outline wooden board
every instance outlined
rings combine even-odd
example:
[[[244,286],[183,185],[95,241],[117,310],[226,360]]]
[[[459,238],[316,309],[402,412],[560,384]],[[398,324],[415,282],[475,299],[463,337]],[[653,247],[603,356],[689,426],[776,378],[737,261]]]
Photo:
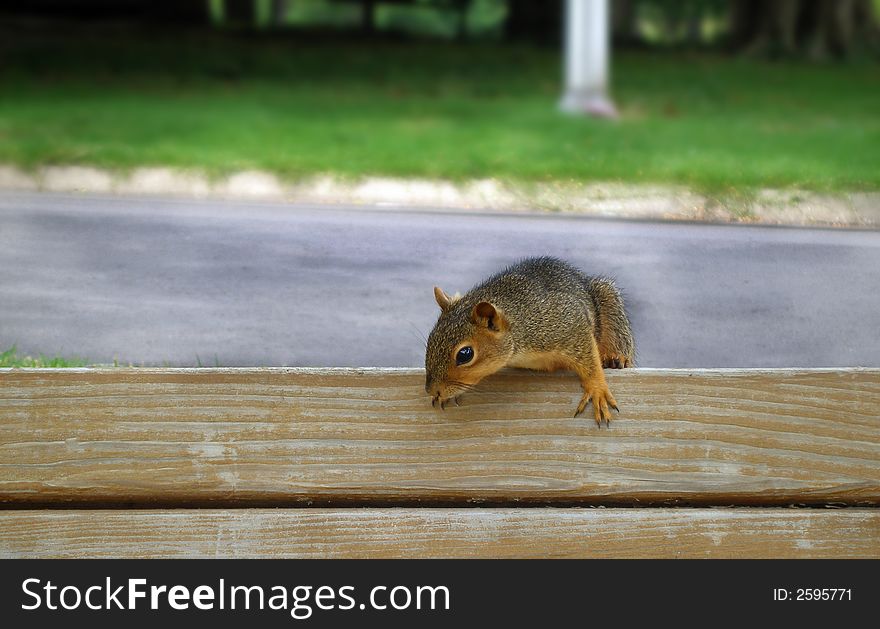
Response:
[[[466,501],[607,504],[681,503],[702,505],[815,503],[880,504],[880,370],[630,370],[608,373],[609,384],[622,409],[609,429],[598,429],[591,417],[571,418],[580,394],[577,379],[568,374],[541,375],[518,371],[496,375],[443,413],[430,407],[421,370],[287,369],[178,369],[12,370],[0,370],[0,501],[14,507],[70,504],[164,506],[332,504],[459,504]]]
[[[63,558],[139,557],[342,558],[562,558],[880,558],[880,510],[852,508],[839,510],[764,508],[709,509],[653,508],[592,509],[574,508],[459,508],[447,509],[413,508],[369,509],[275,509],[131,511],[74,510],[70,511],[0,511],[0,557]]]

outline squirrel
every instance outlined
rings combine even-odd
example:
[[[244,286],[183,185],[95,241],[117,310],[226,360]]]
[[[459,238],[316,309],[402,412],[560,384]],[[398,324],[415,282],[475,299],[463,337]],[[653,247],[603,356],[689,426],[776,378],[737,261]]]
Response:
[[[505,367],[525,368],[546,371],[565,369],[574,371],[581,380],[583,395],[574,415],[578,416],[592,399],[595,420],[600,427],[603,420],[609,425],[611,408],[620,411],[607,385],[602,367],[622,368],[633,367],[635,350],[633,335],[621,295],[612,280],[587,275],[571,265],[553,257],[523,259],[474,287],[463,296],[457,293],[452,297],[435,285],[433,294],[442,312],[427,340],[425,365],[426,371],[425,390],[432,399],[432,405],[443,409],[450,398],[458,406],[458,397],[485,377]]]

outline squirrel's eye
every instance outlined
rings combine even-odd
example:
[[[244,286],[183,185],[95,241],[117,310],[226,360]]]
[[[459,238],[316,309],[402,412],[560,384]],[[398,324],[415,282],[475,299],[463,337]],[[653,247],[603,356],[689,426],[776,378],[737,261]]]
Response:
[[[456,356],[456,364],[459,365],[465,364],[469,362],[473,359],[474,352],[472,347],[466,346],[459,350]]]

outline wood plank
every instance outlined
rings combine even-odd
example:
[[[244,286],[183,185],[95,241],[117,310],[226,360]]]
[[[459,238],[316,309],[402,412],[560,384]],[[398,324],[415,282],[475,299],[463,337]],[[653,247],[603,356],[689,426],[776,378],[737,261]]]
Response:
[[[590,509],[578,508],[371,508],[367,509],[249,509],[229,510],[111,511],[91,510],[7,511],[0,513],[0,557],[65,558],[161,557],[180,558],[236,557],[241,558],[767,558],[880,558],[880,510],[853,508],[839,510],[762,508],[706,509],[654,508]]]
[[[456,408],[433,410],[423,390],[422,370],[352,369],[116,369],[108,370],[0,370],[0,502],[21,506],[75,503],[179,506],[288,505],[298,502],[331,504],[443,504],[467,501],[614,504],[673,503],[699,505],[817,503],[880,505],[880,370],[632,370],[608,372],[608,380],[622,410],[609,429],[598,429],[591,417],[571,418],[580,394],[577,379],[567,374],[540,375],[516,370],[490,378]]]

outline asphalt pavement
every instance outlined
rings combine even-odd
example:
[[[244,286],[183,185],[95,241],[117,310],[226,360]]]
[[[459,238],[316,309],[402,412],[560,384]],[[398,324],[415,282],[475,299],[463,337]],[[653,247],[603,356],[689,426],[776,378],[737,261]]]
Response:
[[[423,366],[424,340],[438,314],[431,286],[463,292],[485,276],[525,256],[558,255],[591,273],[613,276],[624,291],[636,338],[639,367],[880,367],[880,232],[871,231],[624,221],[547,214],[527,215],[336,207],[0,192],[0,351],[15,344],[20,352],[82,357],[97,363],[117,361],[139,365],[304,366]]]

